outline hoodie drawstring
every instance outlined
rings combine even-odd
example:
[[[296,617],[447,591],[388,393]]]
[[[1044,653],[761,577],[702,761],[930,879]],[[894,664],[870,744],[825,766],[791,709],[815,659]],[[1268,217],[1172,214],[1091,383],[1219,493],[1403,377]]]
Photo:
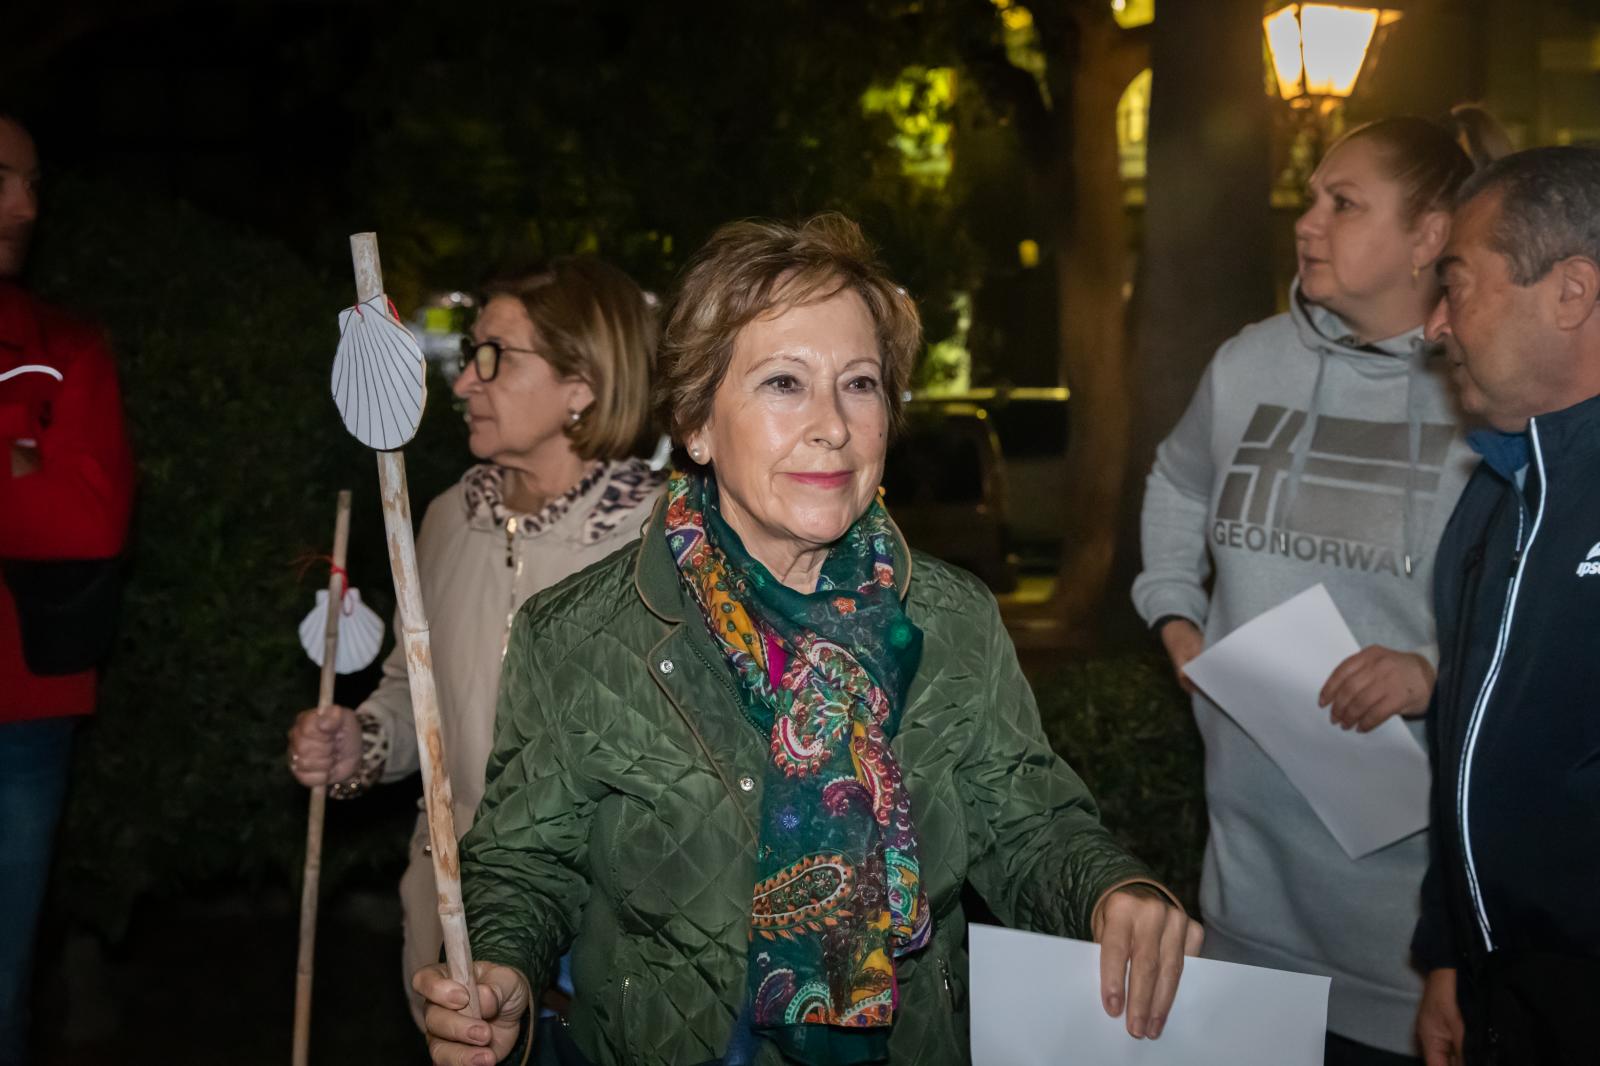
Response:
[[[1307,459],[1313,442],[1321,410],[1321,400],[1328,357],[1323,353],[1318,353],[1317,368],[1305,425],[1302,432],[1294,442],[1289,473],[1281,505],[1273,516],[1272,540],[1283,554],[1289,555],[1287,522],[1297,497]]]
[[[1407,362],[1407,381],[1406,410],[1408,434],[1408,463],[1403,510],[1403,558],[1405,575],[1411,576],[1420,554],[1416,516],[1417,484],[1418,470],[1421,456],[1422,422],[1418,406],[1418,391],[1417,384],[1421,363],[1425,356],[1423,338],[1416,337]]]
[[[1410,577],[1420,563],[1422,554],[1419,506],[1423,432],[1423,387],[1419,380],[1430,350],[1419,326],[1411,335],[1407,354],[1362,343],[1353,337],[1336,338],[1345,325],[1336,315],[1307,301],[1300,292],[1297,278],[1290,291],[1291,312],[1302,343],[1317,356],[1317,368],[1304,428],[1292,444],[1291,461],[1280,505],[1270,517],[1269,544],[1282,554],[1289,555],[1289,520],[1298,496],[1323,407],[1326,368],[1330,359],[1340,356],[1405,359],[1407,379],[1405,405],[1408,462],[1402,506],[1402,544],[1398,546],[1404,573]],[[1320,314],[1326,321],[1316,321]]]
[[[1411,576],[1420,557],[1418,522],[1416,516],[1418,492],[1417,483],[1422,447],[1422,422],[1419,406],[1418,378],[1420,361],[1426,354],[1421,350],[1423,342],[1418,337],[1407,360],[1406,409],[1408,457],[1402,513],[1403,532],[1402,559],[1405,575]],[[1327,354],[1320,353],[1305,425],[1296,439],[1281,505],[1276,510],[1272,520],[1272,541],[1284,555],[1289,554],[1288,521],[1297,498],[1321,413]]]

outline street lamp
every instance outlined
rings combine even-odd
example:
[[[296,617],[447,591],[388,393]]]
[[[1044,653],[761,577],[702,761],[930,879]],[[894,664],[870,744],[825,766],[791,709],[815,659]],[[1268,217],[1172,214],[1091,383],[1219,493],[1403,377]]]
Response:
[[[1380,31],[1403,16],[1400,10],[1340,4],[1292,2],[1278,6],[1262,19],[1277,94],[1290,104],[1290,135],[1272,195],[1274,207],[1299,209],[1305,187],[1327,144],[1343,129],[1342,103],[1350,96],[1363,69],[1381,41]]]
[[[1325,114],[1351,95],[1378,30],[1398,20],[1403,14],[1399,10],[1325,3],[1287,3],[1262,19],[1279,94],[1295,108],[1315,108]]]

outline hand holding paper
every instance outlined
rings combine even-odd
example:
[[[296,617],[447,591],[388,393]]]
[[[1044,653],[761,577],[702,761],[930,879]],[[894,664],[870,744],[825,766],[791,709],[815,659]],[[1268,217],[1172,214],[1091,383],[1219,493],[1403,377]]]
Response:
[[[1330,709],[1330,718],[1343,728],[1368,732],[1390,717],[1420,713],[1426,708],[1435,678],[1432,664],[1420,655],[1372,644],[1343,661],[1325,683],[1319,697],[1319,705]]]
[[[1183,968],[1184,956],[1198,954],[1203,938],[1203,928],[1149,885],[1134,883],[1109,892],[1096,908],[1094,936],[1100,946],[1100,998],[1108,1018],[1124,1017],[1127,1033],[1132,1037],[1159,1037],[1167,1020]]]
[[[1188,664],[1186,672],[1199,687],[1262,747],[1300,792],[1347,853],[1356,859],[1428,827],[1429,768],[1426,755],[1402,722],[1390,717],[1367,734],[1347,732],[1332,723],[1318,702],[1324,686],[1337,667],[1361,650],[1325,589],[1320,584],[1241,626]]]
[[[972,1055],[975,1066],[1059,1066],[1062,1062],[1112,1066],[1318,1066],[1322,1065],[1329,979],[1200,959],[1188,959],[1167,1026],[1159,1040],[1132,1040],[1121,1023],[1106,1016],[1096,1002],[1102,949],[1091,943],[981,925],[970,926],[972,1009]]]

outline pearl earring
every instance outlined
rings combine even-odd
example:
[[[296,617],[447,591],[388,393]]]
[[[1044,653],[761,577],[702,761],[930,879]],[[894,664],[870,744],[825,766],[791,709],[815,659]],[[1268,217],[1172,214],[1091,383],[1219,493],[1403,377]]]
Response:
[[[575,424],[581,419],[581,412],[575,409],[569,411],[569,423]]]

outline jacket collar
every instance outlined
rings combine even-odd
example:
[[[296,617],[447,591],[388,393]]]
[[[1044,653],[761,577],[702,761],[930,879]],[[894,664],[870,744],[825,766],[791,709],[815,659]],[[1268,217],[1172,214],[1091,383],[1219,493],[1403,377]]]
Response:
[[[1480,456],[1488,467],[1508,482],[1515,481],[1518,471],[1527,466],[1530,460],[1529,441],[1526,433],[1508,433],[1493,429],[1480,429],[1469,433],[1466,439],[1469,446]]]
[[[665,534],[665,517],[668,495],[664,492],[656,503],[642,533],[634,569],[634,583],[642,601],[650,611],[669,623],[680,623],[686,616],[688,608],[675,563],[667,546]]]
[[[644,529],[634,568],[634,583],[641,600],[650,611],[665,621],[673,623],[681,622],[692,613],[692,606],[688,602],[674,561],[668,548],[665,533],[665,518],[668,501],[667,494],[662,492]],[[902,601],[906,599],[912,574],[913,562],[909,545],[891,517],[889,525],[893,540],[897,591]]]
[[[504,504],[505,469],[488,462],[470,468],[458,483],[470,527],[480,531],[508,531],[525,538],[536,538],[556,529],[584,545],[591,545],[613,535],[624,522],[637,523],[636,514],[662,484],[665,476],[637,457],[613,461],[594,461],[574,487],[533,514],[514,511]]]
[[[1600,394],[1561,410],[1537,416],[1530,420],[1529,433],[1536,436],[1548,479],[1550,467],[1560,472],[1570,466],[1584,471],[1585,476],[1593,477],[1596,473],[1596,460],[1600,458]]]
[[[1592,477],[1600,460],[1600,396],[1595,396],[1564,409],[1533,417],[1525,431],[1513,433],[1483,428],[1467,435],[1467,444],[1483,458],[1484,464],[1507,482],[1517,483],[1518,472],[1533,463],[1533,448],[1536,436],[1545,481],[1549,481],[1553,467],[1557,476],[1562,476],[1569,465]]]
[[[561,496],[551,499],[539,510],[531,513],[515,511],[505,503],[506,469],[490,462],[473,465],[461,478],[462,501],[467,511],[469,524],[478,529],[510,530],[524,536],[537,536],[558,525],[572,513],[579,502],[599,485],[607,470],[606,463],[596,461],[591,463],[577,482]]]

